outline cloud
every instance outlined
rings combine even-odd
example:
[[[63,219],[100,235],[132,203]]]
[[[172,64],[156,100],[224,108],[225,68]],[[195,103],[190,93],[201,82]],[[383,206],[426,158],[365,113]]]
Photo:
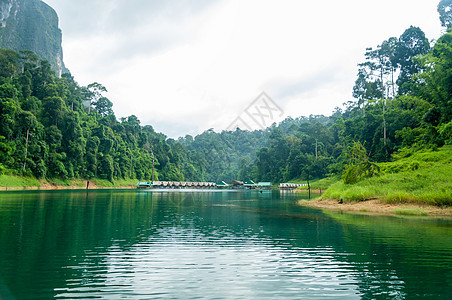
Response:
[[[172,20],[172,23],[177,23],[198,13],[213,5],[218,1],[196,0],[167,0],[163,1],[151,0],[79,0],[75,1],[65,0],[43,0],[57,10],[60,17],[60,22],[64,30],[65,34],[73,38],[77,38],[84,37],[101,33],[122,32],[129,32],[150,22],[157,23],[161,22],[166,23]]]
[[[365,47],[373,47],[392,36],[398,36],[411,25],[420,26],[430,38],[437,38],[441,29],[438,20],[435,1],[382,0],[376,5],[374,1],[364,0],[325,1],[257,0],[176,1],[122,0],[47,0],[60,14],[66,64],[79,82],[83,85],[96,81],[105,85],[109,91],[108,97],[113,101],[117,116],[137,115],[143,124],[149,124],[171,136],[197,133],[209,128],[224,129],[264,90],[289,115],[296,117],[300,114],[330,114],[335,107],[350,99],[358,64],[364,60]]]

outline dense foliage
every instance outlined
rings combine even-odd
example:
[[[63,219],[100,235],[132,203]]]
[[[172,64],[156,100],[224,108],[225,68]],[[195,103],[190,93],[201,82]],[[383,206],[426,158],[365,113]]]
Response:
[[[208,130],[194,138],[190,135],[178,139],[178,143],[186,150],[180,150],[182,161],[182,171],[190,180],[197,181],[230,182],[235,179],[248,180],[252,179],[254,175],[249,166],[256,160],[256,152],[261,148],[267,145],[270,132],[269,130],[246,131],[238,129],[235,131],[224,131],[218,134],[212,130]]]
[[[342,199],[344,202],[349,201],[362,201],[377,198],[386,202],[393,203],[421,203],[442,206],[452,206],[452,189],[451,185],[452,177],[452,145],[446,145],[438,149],[410,149],[406,148],[394,155],[392,162],[381,163],[377,163],[376,166],[379,170],[379,175],[368,178],[364,178],[354,184],[349,184],[345,181],[339,181],[331,185],[322,197],[329,199]]]
[[[430,44],[422,30],[412,26],[405,31],[399,38],[392,37],[378,45],[376,49],[368,48],[365,54],[365,60],[360,66],[353,92],[355,99],[344,104],[344,109],[337,108],[330,117],[318,116],[302,117],[295,119],[288,119],[267,129],[264,136],[254,141],[251,145],[257,152],[254,162],[249,163],[252,152],[245,152],[236,147],[237,143],[244,143],[244,139],[253,141],[251,133],[240,132],[216,133],[209,131],[193,139],[190,137],[179,141],[191,152],[184,161],[203,162],[193,167],[204,172],[208,178],[221,178],[247,180],[279,182],[285,182],[296,179],[323,178],[329,175],[343,175],[344,180],[350,183],[365,177],[369,177],[377,172],[375,162],[390,161],[392,154],[406,147],[433,148],[452,143],[452,99],[452,34],[450,30],[430,48]],[[362,162],[353,164],[349,161],[359,147]],[[238,165],[240,154],[247,157]],[[256,141],[268,141],[267,143],[256,145]],[[238,156],[231,165],[230,158]],[[243,138],[237,139],[240,134]]]
[[[150,125],[142,126],[136,116],[117,119],[112,109],[113,103],[104,96],[107,89],[97,82],[81,88],[69,73],[58,78],[48,62],[39,60],[35,53],[27,51],[0,50],[0,172],[30,175],[40,178],[101,178],[111,180],[125,178],[146,179],[229,182],[236,179],[241,180],[270,181],[274,183],[325,177],[331,175],[342,176],[345,181],[351,183],[373,175],[378,171],[374,162],[386,162],[392,160],[392,155],[406,148],[438,148],[452,143],[452,29],[431,45],[420,28],[411,26],[398,38],[392,37],[384,41],[374,49],[369,47],[365,53],[365,61],[360,64],[353,92],[355,100],[345,103],[343,109],[337,108],[330,117],[316,116],[289,118],[264,130],[250,132],[241,130],[216,132],[210,129],[195,137],[187,136],[174,140],[154,131]],[[450,17],[450,1],[442,1],[438,7],[446,26]]]
[[[347,159],[357,147],[352,147],[356,141],[363,145],[368,156],[367,167],[371,167],[370,161],[380,162],[389,161],[393,153],[405,147],[435,148],[452,143],[452,30],[440,38],[431,49],[423,32],[419,28],[411,27],[399,38],[391,38],[383,42],[376,50],[366,49],[366,60],[360,67],[353,94],[357,100],[346,103],[344,111],[338,108],[327,121],[321,122],[314,117],[310,119],[288,120],[271,130],[269,145],[260,150],[256,162],[256,178],[260,180],[270,180],[274,182],[286,181],[300,177],[305,180],[309,176],[320,178],[330,174],[341,174],[348,163]],[[351,175],[350,167],[343,176]]]
[[[33,52],[23,51],[19,54],[11,50],[0,50],[0,171],[33,175],[39,178],[102,178],[106,179],[123,178],[152,179],[152,156],[155,157],[155,179],[182,180],[183,176],[179,169],[180,161],[178,154],[173,153],[163,134],[156,133],[151,126],[140,126],[140,121],[134,115],[118,120],[112,111],[112,102],[101,94],[107,90],[101,85],[97,83],[81,88],[68,73],[58,78],[48,62],[39,60]]]

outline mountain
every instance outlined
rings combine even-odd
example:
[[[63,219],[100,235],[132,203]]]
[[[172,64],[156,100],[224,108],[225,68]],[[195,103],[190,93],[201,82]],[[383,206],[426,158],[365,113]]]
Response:
[[[42,59],[49,61],[59,76],[66,70],[63,60],[62,41],[62,33],[58,26],[58,15],[50,6],[39,0],[0,0],[0,48],[11,49],[16,51],[25,50],[29,50],[34,52]]]

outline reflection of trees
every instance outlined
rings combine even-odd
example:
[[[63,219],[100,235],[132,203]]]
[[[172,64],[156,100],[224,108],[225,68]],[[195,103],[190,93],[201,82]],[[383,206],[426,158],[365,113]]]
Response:
[[[342,225],[345,243],[335,248],[337,259],[349,262],[357,269],[356,275],[359,279],[360,290],[365,298],[376,298],[379,294],[381,298],[427,297],[438,299],[452,293],[451,277],[452,273],[450,266],[452,262],[452,239],[450,223],[439,220],[423,219],[418,218],[404,219],[389,217],[378,217],[348,214],[329,214]]]
[[[10,198],[1,197],[0,207],[0,277],[19,299],[31,291],[41,292],[42,298],[50,298],[57,294],[61,296],[68,290],[87,286],[100,289],[107,284],[114,259],[122,258],[122,266],[130,265],[130,272],[134,272],[131,254],[142,246],[151,247],[155,241],[176,238],[188,243],[195,241],[205,245],[238,245],[251,241],[300,255],[306,251],[315,256],[316,249],[332,249],[330,259],[339,263],[345,262],[350,273],[357,278],[360,292],[369,298],[378,293],[388,296],[421,294],[426,291],[447,292],[450,271],[447,270],[450,254],[441,268],[435,260],[433,266],[428,263],[429,251],[434,255],[443,249],[450,249],[451,239],[434,240],[439,236],[445,236],[444,228],[432,223],[414,226],[412,222],[384,218],[341,215],[326,216],[319,211],[293,205],[293,193],[258,193],[214,192],[198,193],[186,192],[178,193],[138,191],[113,192],[107,191],[89,192],[58,192],[5,194]],[[444,272],[444,280],[432,280],[433,272]],[[423,240],[418,249],[412,247],[413,241]],[[396,285],[405,287],[403,291],[394,290]],[[45,278],[36,278],[36,274],[46,274]]]
[[[314,245],[318,244],[319,227],[315,225],[304,226],[300,220],[308,216],[292,214],[290,204],[277,209],[268,208],[271,193],[258,194],[259,201],[249,201],[249,194],[232,192],[228,193],[216,193],[212,201],[212,193],[168,193],[91,191],[87,194],[83,192],[53,192],[8,194],[10,198],[0,200],[0,208],[12,205],[16,210],[0,209],[1,223],[9,226],[0,226],[0,276],[11,289],[15,296],[20,297],[22,293],[33,291],[47,293],[43,298],[49,298],[65,290],[53,290],[64,287],[69,283],[73,285],[86,283],[102,285],[108,267],[106,263],[106,255],[111,251],[126,252],[136,245],[154,235],[161,234],[170,229],[193,229],[197,235],[208,237],[215,231],[217,240],[227,236],[249,237],[274,237],[280,240],[296,239],[300,246]],[[47,274],[44,279],[35,278],[36,274]],[[17,201],[21,201],[23,205],[17,206]],[[277,202],[269,204],[280,206]],[[282,198],[291,196],[282,194]]]
[[[146,201],[146,195],[134,197],[129,193],[113,192],[91,192],[87,195],[83,192],[47,192],[39,193],[8,194],[9,199],[2,198],[0,203],[0,277],[11,290],[16,297],[21,298],[21,293],[34,291],[48,294],[41,294],[41,298],[52,298],[54,294],[53,287],[60,287],[65,286],[67,279],[82,278],[83,270],[75,268],[66,268],[68,262],[73,266],[85,263],[87,259],[91,260],[88,264],[102,266],[102,255],[92,256],[86,255],[90,251],[104,251],[116,241],[124,247],[131,245],[140,237],[142,230],[150,226],[152,201]],[[41,280],[35,274],[45,274],[52,277]],[[1,208],[12,205],[16,210]],[[17,210],[17,202],[19,198],[22,204]]]

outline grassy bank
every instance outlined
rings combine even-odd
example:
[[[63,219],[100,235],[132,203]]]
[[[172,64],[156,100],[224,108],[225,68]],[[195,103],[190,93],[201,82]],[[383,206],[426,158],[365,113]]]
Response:
[[[378,164],[380,170],[379,174],[371,178],[359,181],[355,184],[345,184],[341,181],[335,183],[331,185],[321,198],[326,199],[333,199],[346,201],[361,201],[373,199],[377,199],[389,203],[411,203],[426,204],[440,206],[452,206],[452,145],[442,147],[438,151],[428,150],[416,152],[412,150],[406,150],[395,155],[393,162]]]
[[[330,177],[321,179],[317,179],[310,181],[310,186],[311,190],[321,190],[323,191],[330,187],[333,184],[339,181],[340,179],[340,177],[338,176],[336,177]],[[307,186],[302,186],[297,189],[301,190],[308,190],[308,186],[306,185]],[[302,181],[299,182],[301,183],[306,183],[306,180]]]
[[[87,180],[81,179],[66,180],[62,179],[43,179],[39,180],[33,177],[13,175],[0,175],[0,190],[10,190],[33,189],[42,189],[46,190],[57,189],[85,189],[87,186]],[[89,180],[89,189],[104,188],[117,188],[134,187],[139,180],[135,179],[122,179],[111,182],[107,180],[93,178]]]
[[[20,176],[10,175],[0,175],[0,187],[39,187],[41,184],[39,180],[35,178],[31,177]]]

